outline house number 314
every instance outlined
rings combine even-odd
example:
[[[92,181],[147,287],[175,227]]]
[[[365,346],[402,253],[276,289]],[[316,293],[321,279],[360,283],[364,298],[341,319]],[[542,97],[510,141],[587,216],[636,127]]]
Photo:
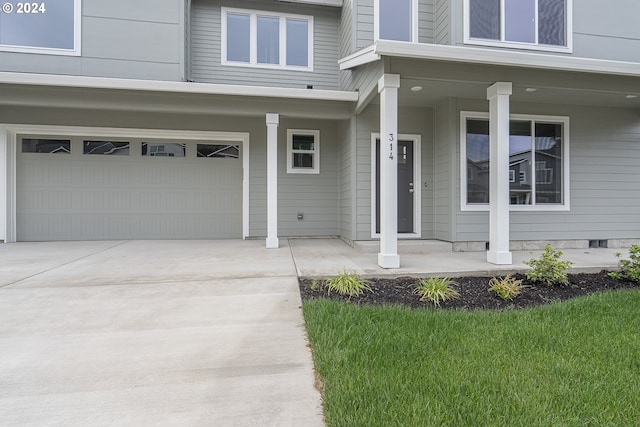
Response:
[[[391,142],[389,145],[389,159],[392,160],[393,160],[393,145],[392,143],[395,139],[395,137],[393,133],[390,133],[389,136],[389,141]]]

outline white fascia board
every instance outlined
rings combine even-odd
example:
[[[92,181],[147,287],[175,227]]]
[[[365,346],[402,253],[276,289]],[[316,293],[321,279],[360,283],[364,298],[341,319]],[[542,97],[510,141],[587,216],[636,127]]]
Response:
[[[327,6],[338,7],[342,7],[343,5],[343,0],[282,0],[283,2],[288,3],[298,3],[316,5]]]
[[[373,54],[384,56],[437,60],[484,64],[499,65],[591,73],[633,76],[640,76],[640,63],[583,58],[535,53],[520,52],[472,47],[426,44],[390,41],[377,41],[373,46]]]
[[[348,70],[363,65],[380,60],[381,59],[381,55],[374,52],[376,45],[372,45],[339,60],[338,63],[341,70]]]
[[[191,94],[218,95],[313,100],[347,102],[357,102],[359,93],[351,91],[343,91],[287,88],[235,85],[226,85],[184,82],[126,79],[61,75],[0,72],[0,84],[28,85],[90,89],[128,90],[135,91],[163,92]]]

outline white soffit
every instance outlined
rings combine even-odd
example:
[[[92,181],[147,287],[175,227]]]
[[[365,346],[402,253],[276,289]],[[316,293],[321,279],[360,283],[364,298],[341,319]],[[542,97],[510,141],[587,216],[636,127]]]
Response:
[[[126,79],[77,76],[0,72],[0,84],[28,85],[93,89],[123,90],[193,94],[242,96],[255,97],[316,100],[325,101],[354,102],[358,101],[358,93],[350,91],[287,88],[273,87],[209,84],[188,82]]]
[[[631,76],[640,76],[640,63],[615,61],[536,53],[519,52],[495,49],[486,49],[475,47],[440,45],[379,40],[371,46],[344,58],[339,61],[341,69],[350,69],[379,59],[383,56],[471,63],[557,70]]]

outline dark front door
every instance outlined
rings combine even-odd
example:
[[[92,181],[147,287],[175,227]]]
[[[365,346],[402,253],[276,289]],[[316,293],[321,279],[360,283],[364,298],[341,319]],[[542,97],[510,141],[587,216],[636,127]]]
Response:
[[[414,226],[414,148],[413,141],[398,140],[398,157],[397,161],[398,175],[398,233],[415,233]],[[380,234],[380,141],[376,140],[376,232]]]

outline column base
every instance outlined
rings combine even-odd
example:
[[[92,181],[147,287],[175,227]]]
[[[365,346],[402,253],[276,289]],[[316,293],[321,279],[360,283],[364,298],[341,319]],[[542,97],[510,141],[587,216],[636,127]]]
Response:
[[[399,255],[386,254],[378,253],[378,265],[383,268],[388,269],[394,269],[400,267],[400,259]]]
[[[498,265],[512,265],[512,253],[508,251],[502,251],[504,252],[496,251],[487,251],[487,262]]]
[[[278,249],[279,247],[279,240],[276,236],[275,238],[267,238],[266,241],[266,249]]]

